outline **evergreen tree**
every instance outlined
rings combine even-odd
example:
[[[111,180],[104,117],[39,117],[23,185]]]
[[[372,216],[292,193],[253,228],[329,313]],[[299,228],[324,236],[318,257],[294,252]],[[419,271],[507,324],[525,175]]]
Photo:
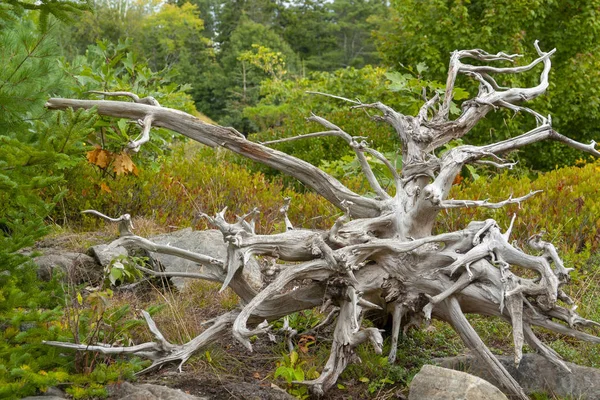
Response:
[[[73,14],[83,10],[87,10],[91,8],[91,0],[79,1],[81,0],[41,0],[34,2],[15,0],[5,0],[0,3],[0,28],[8,28],[10,22],[15,22],[28,11],[38,11],[37,16],[39,27],[43,33],[47,30],[49,18],[51,16],[60,21],[66,22],[71,20]]]
[[[60,316],[60,309],[51,310],[61,303],[60,288],[37,280],[36,270],[27,257],[18,252],[22,247],[30,246],[48,231],[44,222],[55,203],[62,196],[63,173],[76,164],[83,153],[83,138],[92,131],[94,118],[90,112],[70,111],[61,116],[48,114],[43,106],[49,93],[60,95],[66,78],[58,63],[58,48],[52,38],[53,28],[52,23],[36,28],[27,11],[19,19],[4,18],[1,23],[3,28],[0,32],[0,107],[0,218],[0,328],[0,398],[18,398],[36,393],[38,389],[57,383],[69,375],[58,371],[36,375],[39,371],[58,364],[58,353],[43,346],[40,340],[58,338],[58,330],[48,330],[47,324]]]
[[[0,251],[12,252],[41,236],[45,230],[42,223],[52,205],[52,200],[49,196],[61,182],[61,171],[75,164],[74,154],[82,154],[82,138],[89,130],[88,121],[91,117],[76,113],[58,117],[49,115],[43,107],[48,93],[60,94],[64,76],[59,67],[57,54],[58,50],[48,31],[42,33],[36,31],[31,21],[24,19],[17,22],[8,22],[0,35],[0,63],[4,66],[0,71],[0,102],[3,111],[0,115],[0,227],[0,239],[14,243],[0,247]]]

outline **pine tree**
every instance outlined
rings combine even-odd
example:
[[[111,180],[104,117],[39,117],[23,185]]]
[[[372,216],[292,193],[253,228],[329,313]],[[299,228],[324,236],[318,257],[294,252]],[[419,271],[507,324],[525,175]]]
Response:
[[[95,119],[89,112],[69,111],[62,117],[45,112],[44,104],[48,93],[60,94],[66,76],[58,64],[58,50],[52,38],[52,29],[38,30],[27,14],[18,19],[5,18],[0,21],[0,66],[0,135],[0,327],[0,398],[13,398],[36,393],[37,389],[57,383],[56,372],[31,376],[51,365],[56,365],[57,355],[43,346],[40,339],[58,338],[56,331],[49,332],[45,324],[60,315],[60,309],[51,310],[59,304],[58,287],[38,281],[35,269],[28,258],[18,251],[24,247],[30,246],[48,231],[44,220],[61,195],[60,184],[64,182],[62,172],[78,163],[77,154],[83,154],[83,137],[90,132]]]
[[[57,50],[49,32],[37,32],[31,21],[25,19],[11,24],[0,35],[0,63],[4,66],[0,71],[0,102],[2,109],[0,117],[0,237],[2,241],[11,241],[11,245],[2,244],[0,251],[12,252],[30,243],[44,233],[42,222],[52,206],[52,201],[48,201],[49,189],[62,181],[61,171],[74,164],[72,155],[82,151],[81,137],[90,129],[90,118],[87,114],[71,113],[59,119],[47,113],[43,106],[48,92],[59,94],[65,75],[59,69]]]
[[[5,24],[17,21],[21,17],[29,11],[38,11],[36,17],[38,20],[38,26],[43,33],[47,31],[50,16],[59,21],[67,22],[71,20],[74,14],[83,10],[89,10],[91,7],[91,0],[42,0],[35,2],[31,2],[16,0],[5,0],[0,3],[0,27],[5,28]]]

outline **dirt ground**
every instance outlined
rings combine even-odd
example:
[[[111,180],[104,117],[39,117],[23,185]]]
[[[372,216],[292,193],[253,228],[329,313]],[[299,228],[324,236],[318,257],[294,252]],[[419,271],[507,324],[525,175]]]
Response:
[[[253,353],[248,353],[246,349],[232,338],[224,338],[210,348],[214,358],[211,363],[206,362],[206,357],[195,357],[185,364],[181,373],[177,372],[174,368],[168,368],[150,375],[140,377],[141,382],[158,384],[180,389],[189,394],[207,397],[211,399],[240,400],[291,400],[295,398],[286,393],[286,381],[273,379],[273,374],[276,368],[276,362],[282,358],[276,353],[282,346],[269,342],[266,338],[257,340],[253,345]],[[405,388],[395,387],[388,387],[378,393],[368,394],[366,385],[360,382],[343,381],[344,389],[332,388],[320,399],[325,400],[389,399],[406,399]],[[311,395],[310,399],[317,398]]]

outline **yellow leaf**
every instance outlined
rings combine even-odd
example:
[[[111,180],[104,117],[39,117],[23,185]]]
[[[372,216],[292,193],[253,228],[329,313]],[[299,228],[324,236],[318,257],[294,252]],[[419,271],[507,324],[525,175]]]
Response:
[[[111,153],[106,150],[99,148],[94,149],[94,150],[87,152],[86,156],[89,162],[102,168],[106,168],[110,163],[112,157]]]
[[[119,175],[133,173],[135,168],[135,165],[127,153],[120,153],[114,157],[114,164],[113,168],[116,174]]]
[[[108,193],[112,193],[111,189],[108,186],[108,185],[103,182],[100,185],[101,190],[106,192]]]
[[[98,148],[95,149],[90,151],[89,150],[86,154],[87,159],[90,163],[95,164],[97,159],[98,153],[101,150]]]
[[[106,168],[110,162],[110,156],[111,156],[109,152],[105,150],[100,150],[96,161],[96,165],[97,165],[101,168]]]

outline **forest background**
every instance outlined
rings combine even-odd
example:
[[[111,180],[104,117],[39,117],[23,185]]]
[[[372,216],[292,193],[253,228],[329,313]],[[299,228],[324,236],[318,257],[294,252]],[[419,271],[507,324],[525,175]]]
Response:
[[[0,397],[12,398],[36,393],[61,384],[75,399],[106,395],[106,383],[128,378],[141,367],[142,361],[69,355],[41,344],[41,340],[122,341],[143,337],[132,311],[114,292],[110,280],[94,296],[58,277],[49,282],[39,282],[36,270],[22,250],[44,237],[98,230],[99,221],[81,215],[79,211],[92,208],[113,216],[128,212],[156,230],[166,227],[207,228],[196,212],[211,213],[228,205],[231,215],[244,213],[256,205],[261,208],[260,230],[269,233],[282,227],[278,212],[284,197],[293,197],[290,218],[304,228],[329,226],[339,212],[292,180],[236,156],[187,143],[158,128],[139,153],[128,152],[127,145],[141,130],[134,124],[101,118],[89,111],[50,113],[43,106],[49,95],[80,98],[102,98],[90,91],[127,91],[156,98],[163,106],[179,109],[225,126],[232,126],[256,142],[309,133],[315,128],[305,121],[312,111],[343,127],[351,135],[366,136],[378,150],[401,163],[391,130],[370,120],[363,112],[351,111],[346,102],[305,92],[322,92],[368,102],[381,101],[405,113],[415,114],[422,103],[423,87],[427,96],[443,90],[450,51],[472,48],[523,54],[522,63],[532,61],[534,39],[545,49],[556,48],[548,93],[531,106],[552,119],[555,129],[581,142],[600,137],[600,1],[464,1],[292,0],[200,0],[188,2],[120,1],[77,2],[4,0],[0,2],[0,372]],[[518,166],[505,173],[470,166],[455,183],[456,198],[501,199],[540,188],[546,191],[519,210],[449,212],[440,223],[440,230],[461,228],[472,220],[492,217],[504,224],[518,211],[517,237],[525,242],[527,232],[545,231],[575,270],[571,294],[583,308],[582,316],[598,320],[598,284],[600,227],[597,177],[600,164],[554,143],[535,145],[509,156]],[[406,387],[415,369],[431,356],[460,351],[460,345],[441,326],[436,334],[405,338],[428,350],[383,368],[378,358],[345,376],[371,394],[386,386]],[[369,188],[355,176],[359,166],[347,149],[329,137],[279,144],[277,148],[309,161],[363,192]],[[503,111],[490,116],[464,142],[478,144],[505,139],[530,129],[532,122]],[[594,366],[600,364],[599,350],[558,338],[550,345],[571,360]],[[500,323],[481,322],[480,329],[502,338],[508,331]],[[455,97],[458,102],[477,91],[475,83],[463,80]],[[532,85],[536,74],[505,78],[505,86]],[[152,309],[167,320],[185,311],[169,305]]]

